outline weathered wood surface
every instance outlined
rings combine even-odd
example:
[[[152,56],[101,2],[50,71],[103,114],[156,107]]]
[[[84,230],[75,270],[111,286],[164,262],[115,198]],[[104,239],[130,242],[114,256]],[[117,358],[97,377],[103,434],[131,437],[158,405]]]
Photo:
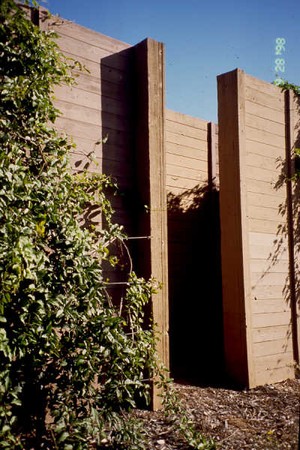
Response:
[[[129,237],[147,235],[150,239],[134,245],[133,264],[138,274],[147,277],[154,276],[162,285],[151,301],[152,316],[158,331],[157,353],[165,366],[169,367],[168,318],[167,224],[165,165],[165,154],[164,53],[163,45],[152,40],[147,40],[133,47],[59,18],[54,18],[43,25],[58,32],[58,44],[65,55],[79,62],[88,71],[73,71],[78,76],[75,85],[58,87],[55,91],[55,103],[62,113],[56,124],[57,128],[71,136],[76,145],[70,159],[72,171],[82,170],[88,162],[88,171],[111,175],[117,182],[121,195],[110,198],[115,211],[114,220],[123,225]],[[156,387],[153,386],[152,407],[158,409],[161,401]],[[118,281],[118,274],[110,269],[106,275],[113,281]],[[90,163],[88,157],[92,152],[94,161]],[[146,205],[150,209],[140,208],[141,204]],[[139,126],[134,122],[139,117]]]
[[[290,261],[288,242],[286,168],[293,142],[287,143],[287,121],[291,115],[286,110],[286,104],[284,95],[279,88],[249,76],[238,70],[219,77],[220,177],[223,288],[225,339],[228,367],[234,377],[251,387],[260,384],[280,381],[294,375],[292,368],[295,355],[293,351],[297,337],[291,327],[293,315],[290,302]],[[243,372],[236,373],[236,365],[239,358],[244,368]],[[239,335],[244,337],[243,347],[234,340]],[[235,294],[232,296],[231,284],[236,286]],[[234,93],[234,102],[230,101],[230,94]],[[235,328],[234,337],[229,338]],[[239,239],[234,237],[238,233]]]
[[[236,382],[246,385],[252,385],[253,373],[252,342],[250,335],[252,328],[252,318],[250,298],[251,290],[249,283],[249,269],[247,263],[249,256],[248,229],[246,205],[244,200],[246,196],[246,185],[245,162],[246,156],[243,151],[245,144],[245,101],[244,92],[245,86],[243,73],[237,70],[218,77],[219,127],[220,198],[221,242],[222,268],[224,338],[226,366],[228,372]]]
[[[173,292],[178,291],[178,277],[182,275],[185,259],[192,257],[186,251],[195,230],[195,219],[200,232],[210,233],[211,229],[217,230],[217,197],[213,207],[208,198],[221,181],[221,210],[225,344],[229,371],[242,383],[252,386],[266,382],[279,381],[291,375],[291,365],[299,345],[300,327],[299,300],[291,312],[288,295],[290,287],[290,266],[299,264],[299,252],[297,247],[291,263],[291,249],[286,234],[288,230],[287,210],[295,200],[290,198],[287,205],[286,186],[280,174],[284,174],[286,153],[299,138],[299,105],[292,99],[287,113],[286,98],[279,88],[238,71],[219,76],[219,126],[193,117],[164,109],[164,81],[163,46],[150,39],[134,48],[126,44],[59,18],[54,19],[40,23],[41,28],[51,27],[59,34],[58,42],[65,55],[79,61],[88,71],[73,70],[78,75],[77,82],[73,87],[59,86],[55,91],[55,101],[62,114],[57,123],[58,129],[71,135],[77,146],[71,156],[71,171],[81,170],[88,161],[88,156],[92,151],[95,161],[89,164],[89,171],[111,174],[116,180],[122,194],[120,198],[112,197],[116,220],[125,227],[128,234],[136,234],[137,229],[155,236],[144,248],[149,257],[148,275],[155,274],[164,286],[152,308],[162,334],[159,350],[162,359],[168,367],[168,317],[167,294],[168,284],[166,254],[167,248],[166,213],[171,236],[168,242],[172,268],[169,280]],[[133,211],[138,197],[142,204],[149,204],[151,213],[146,219]],[[165,200],[166,192],[179,202],[177,211],[169,211]],[[294,273],[294,303],[299,291],[299,273]],[[202,254],[211,261],[205,242],[201,242]],[[210,280],[205,267],[199,263],[204,278]],[[211,242],[218,242],[218,233],[210,236]],[[294,225],[288,229],[298,229],[294,217]],[[107,143],[95,143],[107,138]],[[289,128],[290,142],[286,142]]]
[[[169,369],[169,307],[168,303],[167,222],[165,159],[165,93],[164,68],[165,62],[164,45],[151,39],[147,39],[135,47],[135,59],[136,75],[135,82],[138,90],[136,116],[136,153],[138,192],[141,204],[150,208],[141,210],[138,215],[138,234],[142,236],[151,236],[150,240],[144,240],[138,241],[139,265],[142,275],[147,277],[152,276],[161,283],[161,288],[153,296],[151,305],[153,321],[159,334],[159,340],[157,344],[157,352],[162,363]],[[161,407],[160,390],[153,384],[152,406],[155,410]]]

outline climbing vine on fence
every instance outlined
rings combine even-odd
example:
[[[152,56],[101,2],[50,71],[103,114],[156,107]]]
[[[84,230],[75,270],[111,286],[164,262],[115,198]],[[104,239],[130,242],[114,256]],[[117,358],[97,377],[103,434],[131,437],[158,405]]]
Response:
[[[298,135],[296,138],[296,144],[293,149],[293,151],[295,159],[295,165],[294,170],[293,181],[299,181],[300,177],[300,124],[298,123],[297,127]],[[287,91],[289,90],[293,92],[296,96],[297,100],[297,106],[299,113],[300,111],[300,86],[289,82],[285,80],[281,80],[280,83],[276,83],[283,91]]]
[[[121,311],[109,301],[102,267],[104,259],[114,265],[116,260],[109,255],[109,246],[115,239],[124,240],[123,230],[113,223],[111,206],[104,193],[114,185],[106,175],[70,174],[68,167],[68,152],[73,148],[68,139],[56,131],[53,124],[59,113],[52,101],[53,88],[60,83],[73,83],[69,61],[60,53],[52,32],[43,32],[28,20],[24,11],[12,0],[2,0],[0,7],[0,449],[87,449],[91,448],[132,449],[145,448],[141,427],[127,414],[139,398],[149,402],[150,386],[149,380],[155,375],[165,390],[164,403],[168,406],[174,401],[171,386],[157,362],[153,330],[143,327],[144,306],[157,288],[155,281],[141,279],[130,273]],[[177,406],[178,414],[174,420],[193,448],[213,449],[213,444],[194,433],[184,411]],[[106,224],[105,230],[95,226],[81,227],[83,214],[87,217],[90,205],[99,210]]]

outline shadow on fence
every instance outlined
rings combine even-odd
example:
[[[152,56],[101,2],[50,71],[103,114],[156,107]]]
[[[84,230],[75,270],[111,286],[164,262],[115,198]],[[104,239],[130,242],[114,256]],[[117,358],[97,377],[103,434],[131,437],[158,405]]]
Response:
[[[221,270],[220,245],[219,210],[219,193],[205,185],[188,190],[177,196],[168,193],[169,290],[170,304],[170,340],[171,374],[176,381],[191,382],[198,384],[224,384],[224,363],[223,340],[222,309]]]
[[[117,195],[112,190],[108,196],[114,211],[113,221],[124,227],[125,233],[130,236],[135,235],[135,209],[136,205],[135,186],[135,165],[133,149],[134,145],[134,136],[132,130],[132,103],[130,99],[132,90],[131,57],[131,49],[127,49],[101,59],[100,66],[101,92],[101,148],[102,152],[101,157],[102,163],[101,172],[108,175],[117,183],[118,189]],[[105,277],[112,283],[108,289],[109,294],[114,302],[124,297],[126,287],[120,283],[128,281],[128,274],[131,270],[128,255],[121,243],[117,241],[110,247],[110,253],[118,258],[119,264],[112,269],[109,264],[104,264]]]
[[[300,157],[299,149],[300,147],[300,120],[295,124],[290,124],[290,119],[291,97],[289,92],[286,92],[286,155],[284,160],[278,161],[278,169],[280,169],[280,174],[275,185],[276,192],[286,186],[286,200],[280,204],[278,209],[281,216],[286,218],[286,221],[278,226],[276,239],[273,252],[269,255],[270,267],[276,265],[282,253],[288,246],[289,262],[289,271],[287,275],[282,293],[291,311],[291,326],[286,339],[292,338],[293,354],[294,360],[299,366],[299,351],[300,339],[297,321],[298,312],[300,309],[300,281],[299,272],[300,268],[299,264],[300,246]],[[296,102],[297,114],[300,115],[300,98],[298,95]],[[296,133],[294,137],[293,133]]]
[[[299,263],[300,251],[300,121],[299,119],[296,125],[295,123],[296,131],[296,137],[295,142],[291,143],[293,144],[294,172],[295,170],[294,179],[292,185],[292,196],[291,203],[292,201],[293,221],[293,241],[295,260],[295,297],[298,304],[298,309],[300,309],[300,275],[299,277],[300,269]],[[296,105],[297,103],[297,108],[298,118],[300,115],[300,97],[298,94]]]

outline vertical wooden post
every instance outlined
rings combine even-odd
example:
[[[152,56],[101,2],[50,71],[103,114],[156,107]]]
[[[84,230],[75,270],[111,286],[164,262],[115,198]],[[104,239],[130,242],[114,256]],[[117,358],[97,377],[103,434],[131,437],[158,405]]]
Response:
[[[136,138],[137,184],[140,208],[138,220],[138,232],[142,235],[150,235],[149,241],[140,241],[139,248],[139,268],[142,275],[146,277],[152,276],[162,284],[162,288],[152,297],[151,313],[158,335],[157,352],[160,359],[168,369],[169,367],[168,305],[167,237],[167,217],[165,171],[165,132],[164,128],[165,116],[164,45],[151,39],[147,39],[134,47],[135,59],[136,121]],[[161,403],[158,390],[154,385],[152,406],[154,410],[159,409]]]
[[[216,158],[216,126],[213,122],[209,122],[208,125],[208,182],[210,189],[214,188],[216,184],[216,167],[217,163]]]
[[[245,175],[245,109],[244,86],[244,73],[238,69],[218,77],[219,132],[220,198],[221,244],[224,327],[225,359],[226,369],[230,377],[237,383],[243,386],[250,386],[254,384],[252,367],[251,326],[250,300],[249,259],[247,223]]]
[[[294,198],[293,188],[291,179],[295,172],[295,168],[292,159],[292,150],[297,139],[294,135],[295,133],[295,128],[294,109],[295,105],[292,91],[285,91],[285,112],[286,134],[286,161],[287,179],[286,183],[287,191],[287,203],[288,238],[289,256],[289,284],[290,294],[289,296],[291,312],[291,325],[292,333],[293,355],[296,364],[299,364],[300,327],[300,321],[299,306],[297,296],[297,279],[295,254],[296,250],[295,246],[294,225],[294,221],[299,219],[298,217],[294,218],[295,211],[293,210],[299,206],[295,204],[299,200]]]

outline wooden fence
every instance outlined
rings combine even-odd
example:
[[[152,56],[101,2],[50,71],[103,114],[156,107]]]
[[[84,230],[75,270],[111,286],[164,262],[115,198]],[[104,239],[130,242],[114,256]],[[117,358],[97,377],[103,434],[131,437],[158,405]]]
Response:
[[[261,384],[278,381],[294,376],[294,362],[299,362],[299,289],[299,274],[295,270],[299,240],[299,198],[289,179],[293,170],[293,151],[298,142],[299,122],[299,105],[290,93],[284,93],[277,87],[236,70],[218,77],[219,102],[220,158],[220,212],[221,222],[225,357],[228,372],[243,385],[255,386]]]
[[[219,381],[224,378],[223,367],[223,348],[220,251],[220,238],[218,204],[218,174],[217,149],[218,145],[217,125],[172,111],[166,111],[166,179],[168,198],[168,250],[169,274],[170,345],[171,371],[176,378],[199,383],[210,383]]]
[[[58,43],[65,54],[81,62],[89,71],[78,73],[77,84],[72,88],[63,86],[56,89],[56,104],[62,112],[56,127],[72,136],[77,146],[72,156],[72,170],[81,170],[88,161],[88,155],[93,151],[97,164],[89,165],[89,170],[112,175],[118,183],[120,194],[112,198],[116,221],[122,225],[129,237],[138,238],[128,241],[133,257],[134,268],[139,276],[154,276],[163,283],[163,288],[152,300],[152,313],[161,337],[158,347],[160,357],[176,378],[190,379],[197,382],[221,382],[228,376],[243,387],[279,381],[294,376],[293,362],[298,358],[299,334],[299,318],[297,324],[297,288],[299,294],[299,280],[294,269],[299,257],[294,249],[299,247],[299,223],[292,234],[293,213],[297,195],[283,177],[290,160],[290,152],[296,139],[295,128],[300,114],[294,99],[286,96],[276,87],[249,76],[238,70],[219,77],[219,125],[167,110],[164,103],[164,46],[149,38],[134,47],[61,19],[53,18],[42,23],[43,28],[54,28],[59,35]],[[159,407],[159,399],[154,392],[154,408]],[[111,273],[111,277],[124,277],[124,273]]]

